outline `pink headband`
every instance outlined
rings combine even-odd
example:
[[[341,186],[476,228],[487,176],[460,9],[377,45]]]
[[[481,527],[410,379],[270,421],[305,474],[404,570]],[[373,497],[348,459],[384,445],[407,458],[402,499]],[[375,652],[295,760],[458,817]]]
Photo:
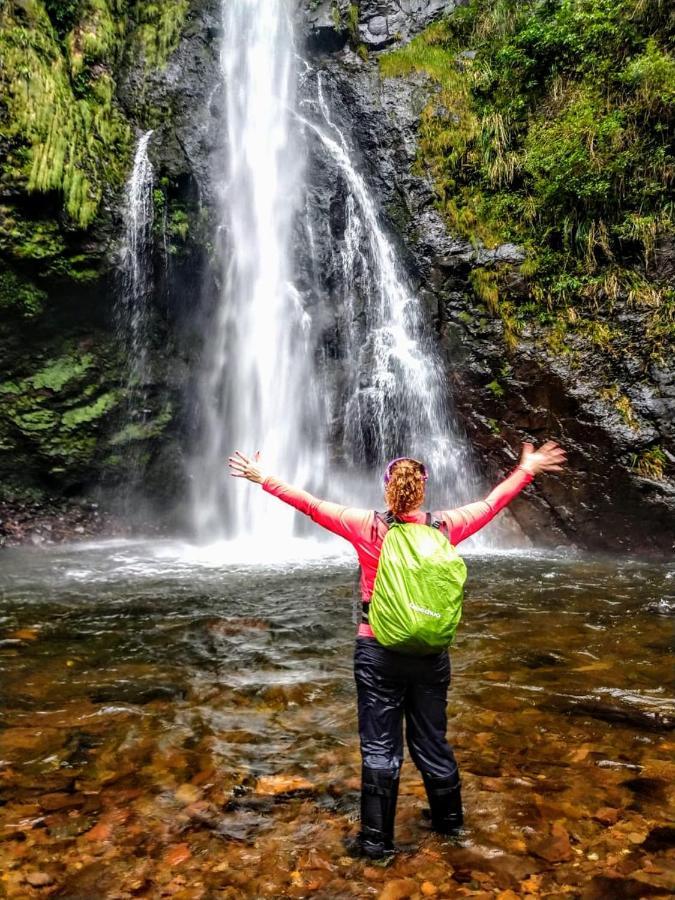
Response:
[[[427,471],[425,465],[416,459],[409,457],[399,457],[389,462],[384,473],[384,482],[386,485],[390,481],[392,468],[397,463],[401,461],[410,461],[415,463],[420,466],[422,475],[424,482],[428,479]]]

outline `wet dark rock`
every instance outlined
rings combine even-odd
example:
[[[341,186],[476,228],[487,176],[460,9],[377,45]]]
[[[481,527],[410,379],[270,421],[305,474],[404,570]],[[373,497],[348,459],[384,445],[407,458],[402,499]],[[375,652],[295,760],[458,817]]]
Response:
[[[666,850],[672,850],[675,846],[675,826],[659,826],[652,829],[642,845],[642,849],[650,853],[657,853]]]
[[[673,727],[673,721],[669,715],[657,711],[643,710],[630,706],[624,706],[606,701],[582,697],[569,697],[561,696],[556,699],[556,708],[565,709],[569,714],[577,716],[588,716],[608,722],[628,725],[637,729],[655,732],[670,732]]]
[[[89,695],[91,700],[96,703],[127,703],[137,705],[144,705],[157,700],[170,700],[178,698],[184,699],[187,694],[187,688],[183,685],[173,685],[169,684],[148,686],[137,684],[119,683],[121,684],[101,685],[96,687]]]
[[[452,10],[458,3],[451,0],[362,0],[359,4],[358,38],[369,48],[380,49],[388,45],[409,39],[443,14]]]
[[[307,46],[310,51],[316,53],[334,53],[344,48],[348,41],[376,50],[405,41],[421,31],[428,25],[460,4],[454,0],[362,0],[357,5],[344,0],[312,0],[305,4],[302,12]]]
[[[39,799],[39,803],[42,809],[46,811],[55,811],[65,809],[77,808],[85,803],[85,797],[80,794],[54,793],[42,795]]]
[[[100,513],[96,506],[86,501],[78,502],[58,497],[46,497],[38,502],[26,502],[18,498],[9,498],[0,501],[0,547],[20,545],[27,542],[52,544],[69,542],[98,535],[120,535],[128,533],[128,524],[109,513]]]
[[[581,896],[582,900],[607,900],[611,898],[615,900],[637,900],[642,897],[653,896],[663,896],[663,888],[648,885],[643,882],[629,877],[625,878],[600,875],[595,875],[583,889]]]
[[[665,801],[666,797],[665,792],[668,784],[660,778],[638,777],[621,782],[621,786],[628,789],[640,798],[656,801]]]

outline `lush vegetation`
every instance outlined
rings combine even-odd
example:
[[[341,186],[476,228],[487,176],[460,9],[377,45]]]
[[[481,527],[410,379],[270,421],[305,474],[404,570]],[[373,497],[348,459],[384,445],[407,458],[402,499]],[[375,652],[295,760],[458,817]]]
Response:
[[[87,228],[98,214],[105,187],[120,185],[127,173],[133,134],[116,101],[116,78],[128,45],[152,67],[162,65],[175,45],[187,8],[187,0],[168,0],[152,3],[128,0],[25,0],[20,3],[3,4],[0,14],[0,184],[14,196],[18,191],[62,198],[64,215],[71,228]],[[10,211],[2,208],[3,217],[13,218]]]
[[[628,338],[613,315],[617,304],[643,312],[644,331],[631,339],[656,360],[665,358],[675,323],[675,291],[660,274],[655,255],[661,242],[672,240],[674,215],[671,190],[675,168],[673,149],[673,109],[675,101],[675,61],[670,50],[673,34],[673,8],[664,0],[473,0],[405,46],[380,58],[381,72],[388,77],[425,72],[434,88],[421,117],[418,170],[433,178],[440,208],[455,232],[488,246],[511,240],[523,245],[527,256],[517,277],[503,269],[474,271],[473,290],[504,322],[507,341],[513,345],[525,323],[537,321],[546,326],[553,350],[569,353],[573,333],[610,354],[624,351]]]

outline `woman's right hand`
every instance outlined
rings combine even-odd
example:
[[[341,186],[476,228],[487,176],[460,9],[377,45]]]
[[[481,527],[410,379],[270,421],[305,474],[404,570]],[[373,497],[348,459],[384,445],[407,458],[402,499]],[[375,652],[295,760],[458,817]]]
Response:
[[[253,459],[247,457],[236,449],[235,455],[228,458],[228,462],[230,469],[230,475],[234,477],[245,478],[252,482],[262,484],[266,477],[259,466],[258,463],[260,459],[260,451],[257,451]]]
[[[553,441],[547,441],[536,451],[532,443],[523,442],[519,465],[533,475],[548,471],[562,471],[566,460],[566,451]]]

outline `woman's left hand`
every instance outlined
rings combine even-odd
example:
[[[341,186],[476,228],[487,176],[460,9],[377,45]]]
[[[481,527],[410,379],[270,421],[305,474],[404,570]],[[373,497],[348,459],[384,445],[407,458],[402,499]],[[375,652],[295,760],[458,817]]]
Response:
[[[519,465],[527,471],[534,475],[549,471],[562,471],[566,460],[566,453],[555,441],[548,441],[535,451],[534,444],[527,442],[523,443]]]
[[[260,459],[260,451],[257,451],[253,459],[247,457],[237,450],[234,456],[228,457],[228,462],[230,469],[230,475],[234,477],[245,478],[252,482],[262,484],[266,477],[259,466],[258,463]]]

